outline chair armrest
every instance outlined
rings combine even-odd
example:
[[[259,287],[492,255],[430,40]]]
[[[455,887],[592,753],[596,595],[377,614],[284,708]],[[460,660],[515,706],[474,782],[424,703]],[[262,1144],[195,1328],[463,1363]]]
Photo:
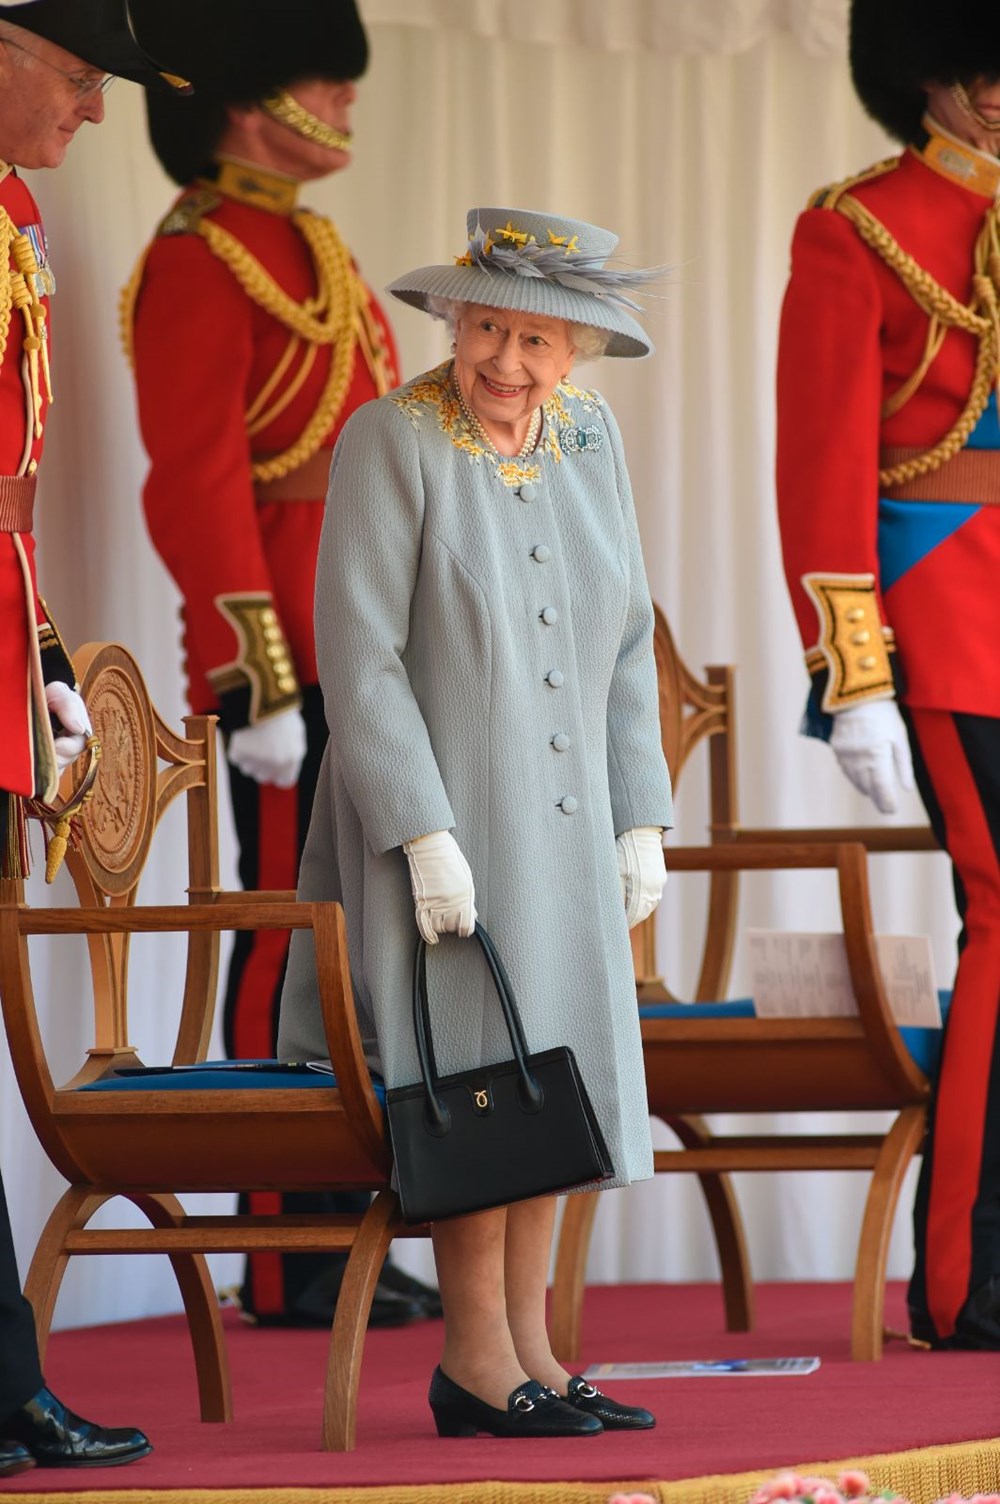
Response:
[[[935,851],[941,849],[930,826],[863,826],[859,827],[771,828],[757,828],[729,827],[712,832],[719,842],[735,844],[845,842],[859,843],[872,853],[919,851]]]
[[[62,934],[103,934],[207,930],[306,929],[314,927],[313,905],[307,903],[258,901],[257,894],[247,894],[245,900],[206,904],[73,909],[65,908],[16,910],[19,931],[25,935]]]
[[[710,845],[665,847],[664,854],[667,866],[672,871],[739,871],[760,869],[837,868],[848,850],[861,851],[860,843],[811,841],[762,841],[751,843],[728,841]]]

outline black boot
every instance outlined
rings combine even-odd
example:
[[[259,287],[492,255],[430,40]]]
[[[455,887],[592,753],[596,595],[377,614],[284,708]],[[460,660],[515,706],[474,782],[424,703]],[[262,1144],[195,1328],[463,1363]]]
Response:
[[[407,1274],[387,1257],[379,1279],[379,1286],[416,1302],[422,1309],[424,1316],[428,1318],[441,1318],[444,1313],[439,1290]]]
[[[150,1453],[153,1447],[142,1431],[126,1428],[106,1429],[84,1419],[72,1412],[49,1390],[43,1387],[36,1395],[4,1422],[0,1422],[0,1434],[10,1442],[19,1442],[38,1465],[54,1467],[92,1467],[120,1465],[134,1461]]]
[[[0,1478],[9,1477],[28,1470],[36,1466],[35,1460],[24,1446],[12,1441],[0,1440]]]

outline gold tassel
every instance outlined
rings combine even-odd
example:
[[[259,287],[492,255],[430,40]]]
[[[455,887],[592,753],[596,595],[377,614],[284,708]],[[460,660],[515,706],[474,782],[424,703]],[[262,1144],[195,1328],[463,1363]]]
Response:
[[[69,819],[64,816],[54,824],[52,835],[47,847],[45,879],[47,884],[53,883],[65,857],[71,828]]]

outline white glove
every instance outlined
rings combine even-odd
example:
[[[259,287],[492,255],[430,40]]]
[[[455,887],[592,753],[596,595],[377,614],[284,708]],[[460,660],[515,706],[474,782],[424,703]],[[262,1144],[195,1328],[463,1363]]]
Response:
[[[619,872],[628,927],[632,928],[646,919],[659,904],[667,880],[662,841],[662,830],[654,827],[640,827],[625,832],[616,839]]]
[[[437,831],[403,844],[408,861],[418,929],[427,944],[436,944],[441,933],[454,933],[467,938],[473,934],[476,918],[474,883],[470,867],[455,839],[448,831]]]
[[[894,699],[862,703],[835,713],[830,743],[842,770],[859,791],[869,796],[881,813],[894,813],[897,808],[899,787],[911,791],[914,786],[912,758],[905,725]]]
[[[85,749],[87,737],[93,734],[91,722],[85,705],[80,694],[61,681],[52,681],[44,686],[47,708],[60,724],[62,731],[54,734],[54,744],[58,769],[60,773],[80,756]]]
[[[306,730],[303,718],[298,709],[291,708],[233,732],[229,738],[227,750],[228,759],[241,773],[261,784],[272,784],[284,790],[296,785],[306,750]]]

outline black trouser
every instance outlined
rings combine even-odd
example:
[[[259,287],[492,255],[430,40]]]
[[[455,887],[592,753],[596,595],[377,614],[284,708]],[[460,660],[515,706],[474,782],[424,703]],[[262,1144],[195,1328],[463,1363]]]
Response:
[[[303,691],[303,712],[307,733],[307,752],[296,788],[285,790],[259,784],[229,765],[233,814],[239,845],[239,877],[245,890],[295,889],[327,734],[320,687],[312,685]],[[229,971],[224,1008],[224,1034],[227,1053],[231,1058],[269,1058],[275,1056],[280,999],[289,945],[289,932],[237,932]],[[258,1252],[248,1255],[242,1299],[245,1309],[261,1316],[280,1316],[292,1311],[298,1296],[335,1261],[344,1266],[346,1254]],[[365,1210],[370,1198],[365,1194],[253,1192],[241,1198],[240,1211],[258,1214],[324,1212],[346,1214]]]
[[[1000,718],[904,707],[918,786],[936,836],[952,858],[956,902],[962,922],[958,965],[932,1108],[931,1132],[924,1154],[914,1212],[916,1260],[909,1296],[914,1331],[933,1340],[957,1339],[1000,1348],[1000,898]]]
[[[0,1423],[17,1410],[42,1387],[43,1381],[40,1369],[33,1314],[30,1305],[23,1297],[15,1257],[3,1184],[0,1177]]]

